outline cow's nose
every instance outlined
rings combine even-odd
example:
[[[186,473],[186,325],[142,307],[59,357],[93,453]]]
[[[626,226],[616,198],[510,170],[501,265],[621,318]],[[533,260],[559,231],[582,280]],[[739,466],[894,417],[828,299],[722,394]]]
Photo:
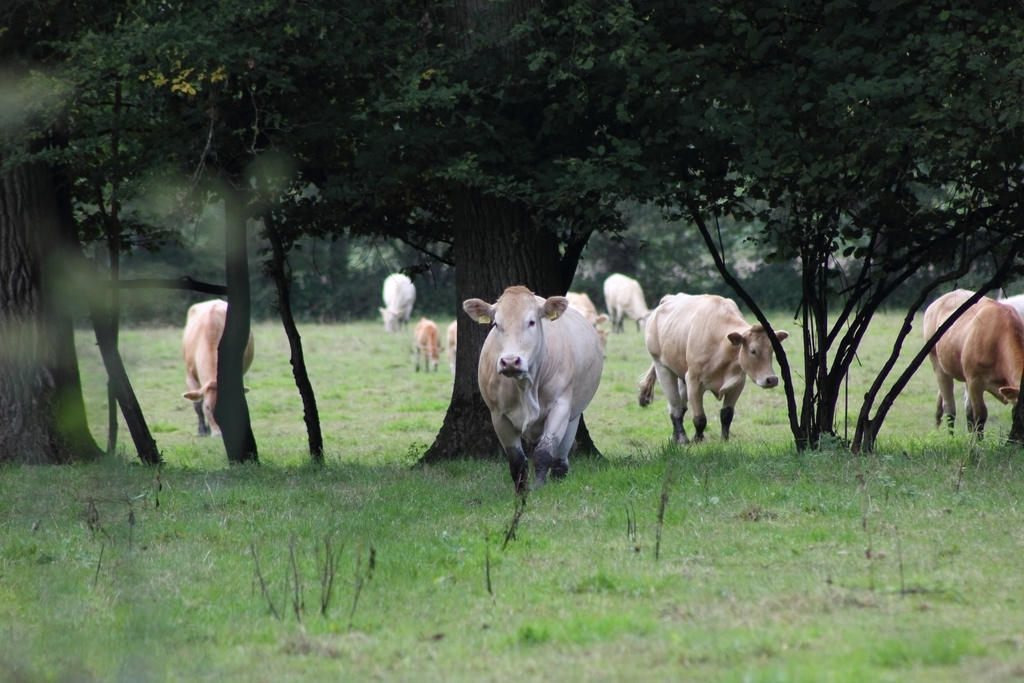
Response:
[[[772,388],[778,385],[779,381],[777,376],[772,375],[765,378],[764,383],[764,388]]]
[[[507,356],[502,356],[499,360],[499,367],[502,372],[515,371],[521,370],[522,366],[522,361],[520,356],[516,355],[509,355]]]

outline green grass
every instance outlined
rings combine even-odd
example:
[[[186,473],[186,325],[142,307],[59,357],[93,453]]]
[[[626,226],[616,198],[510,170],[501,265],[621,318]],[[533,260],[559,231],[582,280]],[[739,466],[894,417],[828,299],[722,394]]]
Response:
[[[898,402],[875,455],[857,458],[832,448],[797,455],[791,447],[782,394],[748,387],[738,405],[731,442],[723,445],[712,417],[709,442],[686,448],[666,444],[671,431],[662,398],[646,410],[636,406],[635,381],[647,365],[638,333],[612,336],[602,386],[586,417],[605,460],[574,460],[568,478],[531,494],[513,540],[501,547],[516,507],[506,463],[464,461],[410,468],[440,427],[452,383],[449,373],[414,373],[407,335],[383,335],[376,323],[301,328],[323,422],[328,464],[322,470],[309,467],[300,402],[291,380],[284,335],[270,323],[256,326],[257,358],[245,381],[262,465],[227,468],[220,440],[195,437],[195,414],[184,398],[178,329],[125,330],[121,336],[129,371],[166,463],[160,471],[142,466],[127,451],[98,464],[56,468],[8,467],[0,472],[0,667],[14,679],[499,680],[716,680],[729,681],[1000,680],[1024,673],[1024,613],[1019,576],[1024,547],[1020,453],[999,446],[1010,418],[1007,406],[991,406],[990,437],[981,445],[933,429],[934,379],[926,366]],[[103,378],[90,336],[78,334],[91,425],[105,439]],[[865,370],[881,363],[897,321],[885,316],[861,353]],[[327,615],[319,614],[325,537],[338,555]],[[863,390],[866,372],[851,379],[851,411]],[[668,492],[657,558],[658,508],[663,489]],[[255,549],[271,600],[262,595],[251,550]],[[302,603],[296,616],[292,601],[295,573],[300,576]]]

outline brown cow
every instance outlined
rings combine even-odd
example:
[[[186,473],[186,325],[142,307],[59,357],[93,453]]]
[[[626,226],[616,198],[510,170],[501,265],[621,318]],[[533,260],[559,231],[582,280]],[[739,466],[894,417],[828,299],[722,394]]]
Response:
[[[446,333],[447,350],[446,351],[451,372],[454,376],[456,368],[457,344],[457,320],[451,323],[448,327]]]
[[[709,391],[724,403],[720,414],[723,439],[728,439],[735,406],[748,376],[761,388],[777,387],[779,381],[772,368],[773,350],[767,333],[761,325],[748,325],[733,300],[717,296],[677,294],[665,296],[649,316],[645,330],[645,343],[652,360],[651,367],[641,380],[639,402],[642,407],[651,403],[654,383],[657,379],[668,402],[674,441],[688,443],[682,419],[689,403],[693,405],[694,441],[702,441],[707,422],[703,404],[703,393]],[[775,331],[780,342],[789,336],[785,331]]]
[[[183,354],[186,370],[186,384],[189,390],[183,394],[184,398],[192,402],[198,417],[198,432],[199,436],[218,435],[222,432],[214,418],[217,396],[218,345],[224,330],[228,303],[221,300],[212,300],[192,305],[188,310],[186,324],[183,336]],[[254,353],[254,341],[251,330],[243,356],[243,374],[250,367]]]
[[[481,394],[490,411],[493,427],[509,461],[511,475],[517,491],[524,494],[527,484],[529,454],[535,468],[535,486],[543,485],[549,470],[554,477],[564,477],[568,471],[568,453],[574,441],[580,417],[598,389],[603,365],[603,355],[595,330],[578,311],[569,307],[565,297],[558,296],[542,299],[523,286],[508,287],[494,305],[479,299],[468,299],[463,304],[464,311],[477,322],[492,325],[481,351],[478,364],[478,383]]]
[[[437,370],[439,359],[439,353],[440,347],[438,326],[434,321],[422,316],[414,328],[414,341],[415,367],[416,371],[420,371],[420,359],[423,359],[424,371]]]
[[[982,436],[988,413],[984,400],[986,390],[1003,404],[1017,401],[1024,362],[1024,323],[1013,308],[983,296],[979,301],[966,310],[939,339],[929,354],[935,372],[939,390],[936,414],[936,425],[940,424],[943,415],[947,416],[949,428],[953,429],[956,411],[953,389],[954,380],[966,382],[966,410],[969,430]],[[956,290],[940,297],[928,306],[924,314],[923,334],[927,341],[938,328],[973,293],[965,290]]]

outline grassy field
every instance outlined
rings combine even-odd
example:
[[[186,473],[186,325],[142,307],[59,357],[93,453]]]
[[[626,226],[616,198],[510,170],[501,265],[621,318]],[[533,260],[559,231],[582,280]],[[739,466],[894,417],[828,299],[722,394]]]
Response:
[[[391,336],[371,322],[301,327],[325,435],[327,467],[310,468],[299,399],[292,381],[284,334],[270,323],[256,326],[256,360],[245,381],[262,465],[228,468],[219,439],[197,438],[194,410],[185,399],[179,327],[123,331],[125,361],[167,465],[159,471],[136,464],[122,426],[122,454],[99,464],[61,468],[6,468],[0,473],[0,619],[6,643],[0,651],[0,670],[15,680],[207,679],[284,680],[849,680],[1000,680],[1024,676],[1024,614],[1019,565],[1024,552],[1021,454],[1000,446],[1009,423],[1009,407],[992,405],[988,436],[982,445],[933,429],[934,378],[925,366],[896,405],[875,455],[855,458],[835,447],[798,455],[791,446],[782,393],[748,386],[737,407],[731,442],[721,443],[713,416],[706,444],[673,447],[663,398],[647,409],[637,407],[635,383],[648,364],[636,329],[611,337],[601,388],[586,418],[605,460],[575,460],[568,478],[531,494],[509,544],[503,542],[516,510],[506,463],[465,461],[424,468],[410,467],[439,430],[451,388],[450,373],[414,373],[409,332]],[[898,319],[882,315],[865,344],[849,390],[850,411],[855,414],[866,382],[891,347]],[[99,359],[89,333],[77,336],[91,424],[99,442],[105,440],[105,394]]]

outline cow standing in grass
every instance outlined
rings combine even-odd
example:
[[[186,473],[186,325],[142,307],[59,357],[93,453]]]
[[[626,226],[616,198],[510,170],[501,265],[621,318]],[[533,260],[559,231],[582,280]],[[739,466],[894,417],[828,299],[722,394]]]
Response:
[[[623,323],[626,316],[633,318],[636,322],[638,331],[649,313],[641,286],[635,279],[618,273],[614,273],[606,278],[603,284],[603,292],[607,309],[612,323],[612,332],[623,332]]]
[[[396,332],[408,322],[416,297],[416,289],[410,279],[402,273],[393,273],[385,279],[382,289],[382,297],[386,307],[379,308],[387,332]]]
[[[595,330],[578,311],[571,309],[563,295],[542,299],[523,286],[508,287],[494,305],[479,299],[467,299],[462,307],[474,321],[492,326],[483,346],[478,363],[478,383],[482,396],[490,411],[493,427],[509,461],[511,475],[517,492],[526,493],[529,459],[533,461],[536,486],[543,485],[549,472],[558,479],[568,473],[568,454],[574,440],[581,415],[596,393],[603,365],[603,353]]]
[[[702,441],[707,422],[702,397],[707,390],[724,403],[720,414],[723,439],[728,439],[735,405],[749,376],[759,387],[772,388],[779,384],[772,365],[774,349],[763,326],[747,324],[734,301],[718,296],[677,294],[664,297],[648,318],[645,333],[645,343],[653,364],[641,380],[639,402],[642,407],[651,403],[656,378],[668,402],[674,441],[688,443],[683,424],[683,417],[689,404],[693,407],[694,441]],[[785,331],[775,331],[780,342],[789,336]]]
[[[984,296],[962,314],[940,338],[929,353],[938,384],[936,425],[940,424],[944,414],[952,432],[956,411],[953,388],[954,380],[965,382],[967,390],[965,402],[969,430],[982,436],[988,413],[983,397],[987,391],[1003,404],[1017,401],[1024,362],[1024,323],[1013,308]],[[956,290],[940,297],[928,306],[924,314],[923,334],[926,341],[950,315],[972,295],[969,290]]]
[[[414,328],[414,341],[415,369],[419,372],[421,357],[425,371],[436,371],[438,366],[440,346],[438,326],[434,321],[422,316]]]
[[[221,430],[214,417],[217,398],[218,347],[224,330],[228,304],[220,299],[193,304],[188,310],[186,324],[183,336],[183,353],[188,391],[183,394],[184,398],[192,402],[198,417],[198,435],[221,435]],[[242,373],[246,372],[252,363],[254,352],[254,339],[250,331],[242,362]]]

